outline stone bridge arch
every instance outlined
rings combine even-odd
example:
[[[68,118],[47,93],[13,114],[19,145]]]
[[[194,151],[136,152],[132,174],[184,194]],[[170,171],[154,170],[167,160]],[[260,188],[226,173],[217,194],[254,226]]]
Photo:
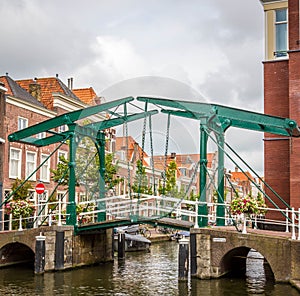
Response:
[[[223,276],[232,271],[242,269],[246,267],[246,257],[250,249],[254,249],[260,253],[266,260],[270,266],[276,281],[285,282],[298,279],[300,275],[298,266],[300,262],[300,242],[292,240],[288,237],[272,233],[272,235],[264,233],[253,233],[243,234],[234,230],[223,229],[221,228],[201,228],[191,230],[191,235],[196,234],[196,257],[192,253],[192,258],[196,258],[196,276],[203,279],[208,278],[218,278]]]
[[[7,244],[6,244],[0,248],[0,266],[3,267],[11,265],[28,264],[32,265],[33,266],[35,259],[35,254],[33,250],[31,248],[24,244],[19,242],[12,242]]]
[[[265,271],[269,271],[265,274],[270,278],[274,279],[274,273],[270,264],[265,256],[258,250],[253,247],[245,246],[240,246],[233,249],[232,249],[225,254],[220,260],[219,265],[220,273],[225,275],[226,274],[230,273],[231,276],[236,277],[244,276],[246,274],[247,266],[247,261],[249,253],[251,254],[250,250],[255,250],[264,258],[260,259],[265,261],[263,262]]]

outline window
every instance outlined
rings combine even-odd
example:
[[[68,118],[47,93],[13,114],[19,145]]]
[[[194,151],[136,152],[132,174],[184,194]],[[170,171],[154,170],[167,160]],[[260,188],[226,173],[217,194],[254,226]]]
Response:
[[[28,127],[28,119],[20,117],[18,117],[18,130],[20,130]]]
[[[11,191],[9,190],[4,190],[4,200],[8,199],[10,197],[11,199],[10,193],[11,195]]]
[[[9,170],[9,177],[12,178],[16,179],[17,178],[21,179],[21,151],[20,149],[12,148],[10,150]]]
[[[287,45],[288,41],[287,28],[287,9],[280,9],[275,11],[275,30],[276,38],[275,51],[275,55],[278,59],[278,57],[283,57],[287,56]]]
[[[68,160],[68,155],[67,151],[65,151],[59,150],[58,153],[58,162],[60,162],[60,158],[63,157],[67,160]]]
[[[46,190],[41,194],[39,194],[38,199],[39,199],[39,203],[41,202],[45,203],[43,202],[47,202],[48,198],[48,191]]]
[[[36,136],[37,139],[42,139],[46,137],[46,132],[40,132],[42,133],[38,133]]]
[[[28,196],[29,200],[35,203],[36,202],[35,197],[35,191],[33,190],[28,190]]]
[[[36,179],[36,171],[35,173],[36,167],[36,154],[35,152],[31,152],[27,151],[26,154],[26,178],[27,178],[32,174],[33,174],[30,178],[29,180],[35,181]],[[34,171],[34,175],[33,173]]]
[[[58,127],[58,132],[62,133],[63,132],[67,131],[68,129],[67,130],[67,125],[63,125]]]
[[[182,167],[178,169],[181,171],[179,172],[183,175],[181,176],[187,176],[187,169]]]
[[[41,157],[41,163],[43,163],[47,158],[47,160],[42,166],[40,170],[40,180],[42,181],[49,182],[50,180],[50,167],[48,155],[42,154]]]

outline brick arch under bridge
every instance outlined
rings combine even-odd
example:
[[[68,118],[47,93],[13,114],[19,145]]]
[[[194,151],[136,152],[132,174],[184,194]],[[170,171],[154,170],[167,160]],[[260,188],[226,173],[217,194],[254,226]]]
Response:
[[[277,232],[268,232],[260,231],[243,234],[227,227],[220,228],[200,228],[191,230],[191,243],[195,241],[195,246],[191,246],[192,265],[196,266],[193,274],[200,279],[217,278],[224,276],[229,273],[238,270],[245,272],[246,268],[246,258],[250,249],[254,249],[264,256],[270,267],[274,275],[275,281],[282,282],[289,282],[298,281],[300,278],[300,241],[292,240],[286,236],[282,236]],[[195,254],[193,254],[192,249],[195,249]]]
[[[39,235],[39,231],[31,231],[30,235],[21,231],[12,231],[3,233],[0,237],[0,268],[9,265],[13,265],[23,263],[28,263],[33,264],[35,257],[35,236]]]

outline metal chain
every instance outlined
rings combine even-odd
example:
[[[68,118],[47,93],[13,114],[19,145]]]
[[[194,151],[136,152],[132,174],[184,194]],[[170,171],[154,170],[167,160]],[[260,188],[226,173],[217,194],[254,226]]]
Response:
[[[165,153],[164,158],[165,156],[164,163],[164,168],[163,185],[163,192],[165,191],[166,183],[166,179],[167,163],[168,150],[169,138],[170,122],[170,118],[171,116],[169,112],[168,115],[167,125],[166,138],[165,149]]]
[[[124,105],[124,112],[125,118],[124,123],[125,131],[126,149],[127,168],[127,174],[128,172],[127,181],[128,192],[130,199],[131,197],[131,191],[130,184],[131,180],[130,165],[129,153],[129,149],[128,144],[129,146],[128,139],[128,133],[127,116],[127,107],[125,103]]]
[[[150,114],[149,119],[149,130],[150,142],[151,158],[152,177],[153,179],[153,194],[156,195],[156,191],[155,176],[154,158],[154,156],[153,142],[152,129],[152,117]]]

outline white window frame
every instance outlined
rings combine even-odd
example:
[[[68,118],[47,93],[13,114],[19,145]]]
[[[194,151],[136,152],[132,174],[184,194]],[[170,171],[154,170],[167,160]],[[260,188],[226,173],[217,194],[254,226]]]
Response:
[[[68,130],[68,126],[66,125],[62,125],[58,127],[58,132],[63,133],[61,132],[66,132]]]
[[[9,189],[5,189],[4,192],[4,200],[6,200],[11,193],[12,191]],[[10,196],[10,200],[12,197],[13,196]]]
[[[50,182],[50,158],[48,158],[47,162],[43,163],[45,164],[41,166],[40,171],[40,180],[44,182]],[[43,159],[49,157],[49,155],[45,154],[41,154],[41,156],[40,163],[41,163],[46,159]],[[43,174],[43,170],[46,170],[46,178]]]
[[[58,155],[57,153],[58,156],[57,163],[61,162],[60,161],[60,156],[64,156],[67,161],[68,159],[68,152],[63,150],[58,150]]]
[[[23,117],[20,117],[19,115],[18,120],[18,130],[21,130],[28,127],[28,119]]]
[[[274,27],[275,33],[275,58],[278,59],[286,58],[288,55],[287,50],[288,52],[288,13],[287,8],[281,8],[283,9],[279,9],[275,10],[275,17],[274,21],[275,29]],[[280,52],[277,47],[277,40],[278,36],[277,31],[277,26],[283,25],[286,24],[286,52]],[[277,18],[277,16],[276,12],[280,10],[285,11],[286,13],[286,19],[283,21],[277,21],[276,16]]]
[[[16,179],[18,178],[21,179],[21,170],[22,154],[22,150],[20,149],[11,147],[10,150],[9,168],[9,178]],[[12,161],[17,161],[17,173],[15,174],[12,173]],[[13,159],[12,156],[13,150],[19,153],[19,158],[17,159]]]
[[[38,139],[42,139],[46,138],[46,132],[41,132],[37,134],[36,137]]]
[[[26,151],[26,170],[25,177],[28,178],[30,174],[32,174],[33,171],[36,171],[36,168],[37,156],[36,152],[32,151]],[[35,181],[36,181],[36,172],[31,176],[32,177],[28,180]],[[30,154],[34,155],[34,160],[32,161],[30,161],[28,155]],[[29,165],[32,164],[33,166],[31,170],[29,170]]]
[[[31,189],[29,189],[28,192],[28,199],[33,202],[36,203],[36,194],[35,190]]]

